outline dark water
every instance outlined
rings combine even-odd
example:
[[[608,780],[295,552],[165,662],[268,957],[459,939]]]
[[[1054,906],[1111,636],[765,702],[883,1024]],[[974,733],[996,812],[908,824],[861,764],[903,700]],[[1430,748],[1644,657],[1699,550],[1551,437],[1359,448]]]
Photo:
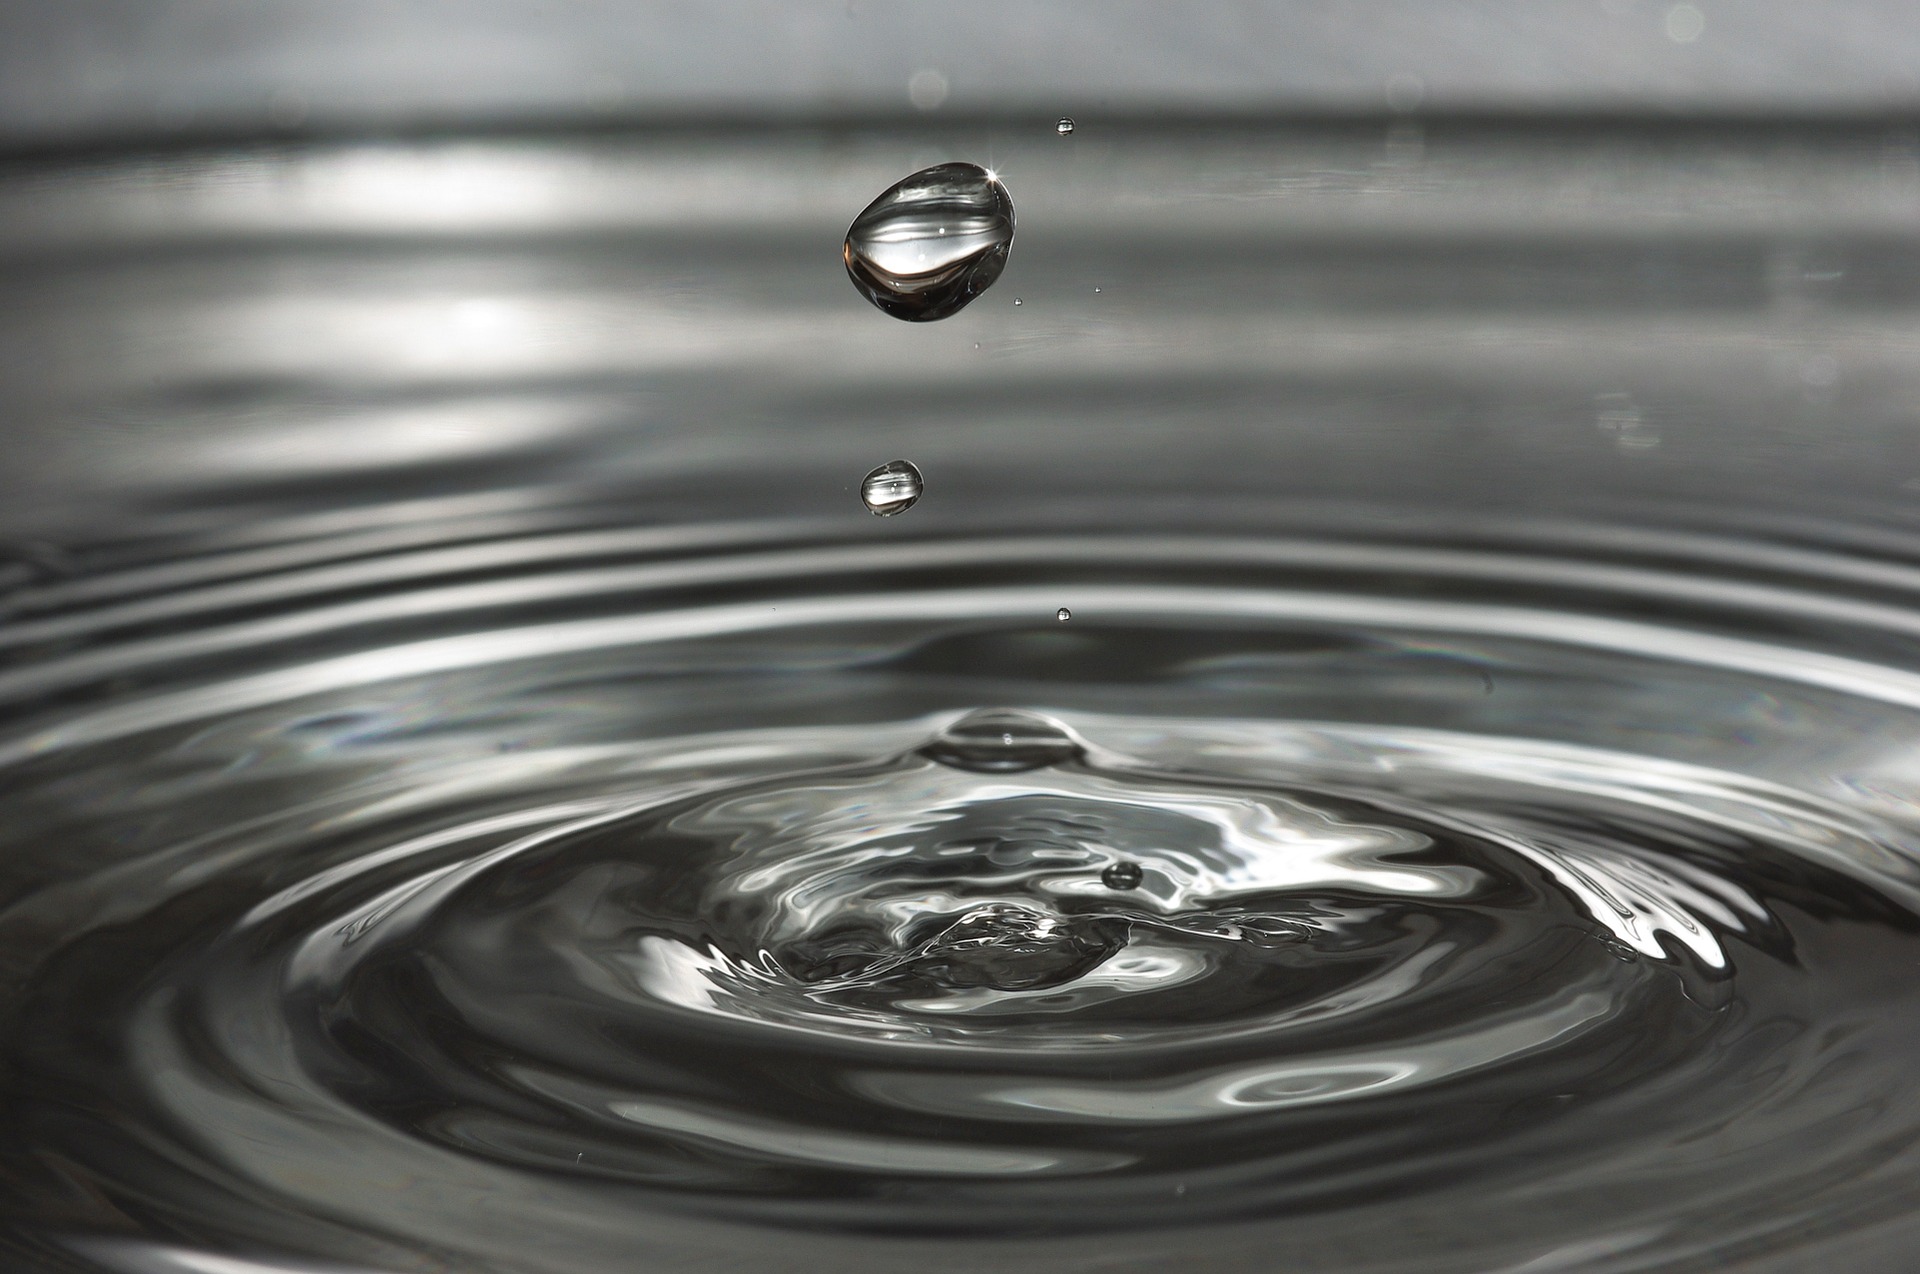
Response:
[[[221,180],[118,167],[13,176],[9,287],[16,452],[0,675],[0,1265],[51,1271],[855,1271],[1903,1269],[1920,1177],[1920,579],[1899,439],[1871,426],[1901,381],[1905,274],[1883,270],[1872,302],[1845,300],[1873,226],[1828,223],[1793,182],[1836,152],[1685,151],[1590,137],[1578,185],[1626,227],[1606,234],[1547,200],[1497,258],[1383,236],[1397,290],[1300,230],[1299,198],[1472,201],[1475,164],[1524,186],[1526,137],[1408,157],[1405,128],[1380,138],[1138,142],[1113,199],[1069,200],[1027,156],[1024,307],[909,328],[874,314],[838,277],[833,199],[795,257],[779,217],[684,232],[591,221],[607,190],[654,189],[662,226],[761,175],[767,155],[535,151],[558,212],[483,200],[525,190],[527,155],[485,149],[208,161]],[[1122,241],[1134,190],[1179,189],[1240,234],[1197,292]],[[1258,298],[1224,287],[1256,262],[1328,297],[1305,353]],[[868,517],[857,475],[902,451],[926,466],[928,496],[903,518]],[[1712,188],[1748,240],[1679,233],[1657,160]],[[420,200],[353,204],[354,184],[445,194],[512,224],[408,227]],[[867,139],[834,178],[853,191],[912,150]],[[1788,366],[1772,399],[1742,369],[1741,330]],[[1060,239],[1066,207],[1089,209],[1095,250]],[[1456,364],[1386,374],[1453,339]],[[1889,181],[1875,137],[1861,189]],[[1152,417],[1173,442],[1129,452]],[[201,218],[141,221],[172,198]]]

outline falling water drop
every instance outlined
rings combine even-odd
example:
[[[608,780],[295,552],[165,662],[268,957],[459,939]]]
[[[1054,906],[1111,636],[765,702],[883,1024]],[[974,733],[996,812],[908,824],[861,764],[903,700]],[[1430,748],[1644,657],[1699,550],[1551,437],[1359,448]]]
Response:
[[[1014,772],[1043,768],[1079,758],[1083,750],[1062,725],[1039,714],[1010,709],[981,709],[970,713],[948,726],[919,750],[922,755],[953,768],[981,772]]]
[[[936,321],[958,312],[996,280],[1004,268],[1016,225],[1012,201],[995,173],[970,163],[947,163],[916,172],[885,191],[853,220],[843,244],[843,258],[854,285],[881,311],[905,321]]]
[[[893,460],[870,471],[861,482],[861,499],[869,511],[880,517],[894,516],[912,507],[923,493],[924,485],[923,477],[915,465],[905,460]]]
[[[1023,304],[1022,300],[1016,297],[1013,301],[1013,305],[1017,307]]]
[[[1111,864],[1103,870],[1101,877],[1102,883],[1107,887],[1114,890],[1132,890],[1137,888],[1144,882],[1144,872],[1137,863],[1123,861]]]
[[[1057,612],[1056,618],[1060,622],[1068,622],[1072,617],[1070,609],[1066,607],[1061,607]]]
[[[1057,133],[1064,136],[1072,134],[1075,128],[1074,121],[1068,117],[1062,117],[1058,122],[1056,126]]]

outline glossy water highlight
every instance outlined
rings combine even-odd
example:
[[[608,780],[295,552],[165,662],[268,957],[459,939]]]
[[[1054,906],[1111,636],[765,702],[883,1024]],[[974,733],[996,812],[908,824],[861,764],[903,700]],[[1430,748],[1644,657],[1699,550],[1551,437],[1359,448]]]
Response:
[[[691,128],[637,135],[296,147],[19,165],[0,177],[6,464],[0,486],[0,1267],[58,1274],[230,1271],[1074,1271],[1876,1271],[1905,1274],[1920,1231],[1913,987],[1920,679],[1913,403],[1920,171],[1902,128],[1379,122],[1050,128],[1056,111],[996,130],[948,113],[905,130]],[[1020,295],[934,323],[882,323],[821,254],[902,172],[988,157],[1021,193]],[[907,517],[869,517],[859,475],[905,454],[937,484]]]
[[[4,863],[7,1240],[20,1259],[155,1263],[179,1239],[392,1269],[430,1259],[515,1272],[723,1265],[746,1255],[796,1268],[1056,1269],[1062,1242],[1112,1268],[1161,1268],[1158,1242],[1248,1268],[1278,1241],[1306,1268],[1485,1269],[1597,1243],[1615,1268],[1672,1268],[1694,1250],[1762,1249],[1816,1217],[1873,1217],[1911,1181],[1920,1092],[1911,1075],[1920,885],[1899,743],[1920,733],[1920,675],[1873,655],[1906,614],[1841,589],[1806,556],[1751,553],[1738,573],[1692,571],[1566,530],[1551,559],[1500,544],[1080,535],[940,535],[877,545],[822,526],[691,535],[612,526],[473,546],[488,584],[436,581],[445,550],[324,560],[245,580],[211,554],[193,584],[147,593],[136,576],[90,582],[84,608],[44,583],[5,636],[24,653],[0,687],[26,715],[2,751],[13,798]],[[1068,582],[1094,618],[1058,625],[1046,604]],[[311,590],[355,575],[381,591],[345,604]],[[161,606],[176,635],[141,634]]]

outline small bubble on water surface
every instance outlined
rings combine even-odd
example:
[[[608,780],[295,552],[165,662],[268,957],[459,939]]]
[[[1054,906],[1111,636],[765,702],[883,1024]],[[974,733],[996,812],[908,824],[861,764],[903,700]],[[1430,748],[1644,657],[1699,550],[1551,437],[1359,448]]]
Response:
[[[1056,618],[1060,622],[1067,622],[1072,618],[1070,609],[1062,606],[1057,612]]]
[[[981,709],[961,717],[919,750],[922,755],[952,768],[980,772],[1016,772],[1042,768],[1079,758],[1082,748],[1062,725],[1038,714],[1011,709]]]
[[[1115,890],[1135,890],[1144,882],[1144,872],[1138,864],[1131,862],[1116,862],[1104,869],[1101,875],[1102,882],[1107,888]]]
[[[854,286],[883,312],[905,321],[934,321],[955,314],[991,285],[1003,271],[1016,226],[1012,201],[995,173],[970,163],[946,163],[915,172],[881,194],[852,221],[843,244],[843,259]]]
[[[861,499],[869,511],[880,517],[894,516],[912,507],[923,493],[924,485],[923,477],[915,465],[905,460],[893,460],[872,470],[861,481]]]
[[[1057,133],[1061,135],[1068,135],[1074,132],[1075,126],[1074,121],[1068,117],[1062,117],[1058,122],[1056,126]]]

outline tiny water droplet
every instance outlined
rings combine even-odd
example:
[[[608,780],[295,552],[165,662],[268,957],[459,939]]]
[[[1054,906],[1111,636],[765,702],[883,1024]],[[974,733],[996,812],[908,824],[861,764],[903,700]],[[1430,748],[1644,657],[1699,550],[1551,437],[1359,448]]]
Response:
[[[1062,117],[1058,122],[1056,126],[1057,133],[1061,135],[1069,135],[1074,131],[1075,127],[1074,121],[1068,117]]]
[[[1100,294],[1102,290],[1100,287],[1093,287],[1093,294]]]
[[[861,498],[868,510],[877,516],[888,517],[896,515],[912,507],[922,495],[924,487],[923,477],[915,465],[905,460],[893,460],[872,470],[861,481]]]
[[[1016,772],[1049,767],[1081,757],[1081,747],[1062,725],[1038,714],[1012,709],[980,709],[963,716],[918,750],[923,756],[953,768],[979,772]]]
[[[1013,305],[1017,307],[1023,304],[1022,300],[1016,297],[1013,301]]]
[[[884,313],[906,321],[934,321],[958,312],[996,280],[1004,268],[1016,225],[1013,203],[995,174],[972,163],[947,163],[915,172],[884,192],[854,219],[843,243],[843,259],[854,286]]]
[[[1104,869],[1101,876],[1102,882],[1106,887],[1115,890],[1130,890],[1138,888],[1144,882],[1144,872],[1138,864],[1131,862],[1116,862]]]
[[[1056,618],[1060,622],[1067,622],[1072,618],[1070,608],[1062,607],[1057,612]]]

